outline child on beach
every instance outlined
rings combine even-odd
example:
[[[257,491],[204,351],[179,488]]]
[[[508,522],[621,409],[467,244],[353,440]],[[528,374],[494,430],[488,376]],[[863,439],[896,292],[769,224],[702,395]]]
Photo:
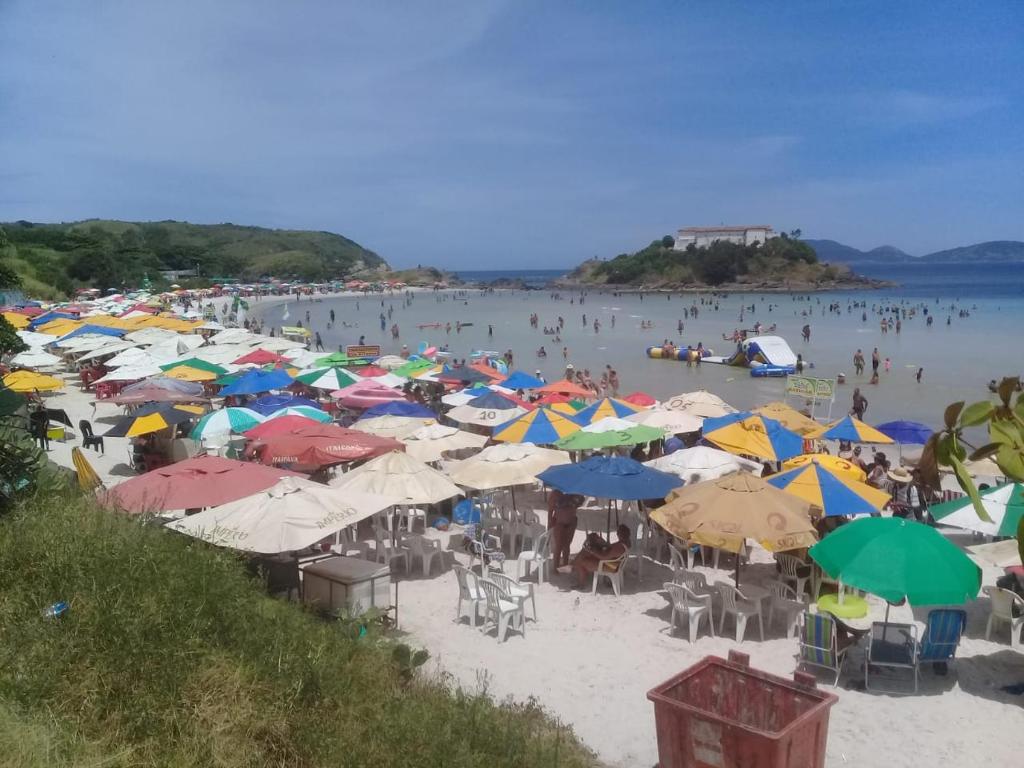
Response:
[[[886,373],[889,373],[891,369],[891,361],[889,357],[886,357],[884,361],[884,369]]]

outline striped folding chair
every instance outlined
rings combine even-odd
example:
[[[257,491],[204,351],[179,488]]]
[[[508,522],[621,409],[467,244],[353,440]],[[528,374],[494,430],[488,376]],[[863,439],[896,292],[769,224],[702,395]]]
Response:
[[[961,609],[934,609],[928,613],[924,634],[920,643],[915,677],[919,678],[921,663],[939,664],[953,661],[966,623],[966,612]],[[915,678],[915,691],[917,682]]]
[[[846,647],[841,652],[838,648],[838,638],[834,619],[828,614],[805,612],[801,618],[799,629],[799,651],[797,657],[797,667],[804,665],[825,669],[835,674],[833,685],[837,686],[846,652]]]

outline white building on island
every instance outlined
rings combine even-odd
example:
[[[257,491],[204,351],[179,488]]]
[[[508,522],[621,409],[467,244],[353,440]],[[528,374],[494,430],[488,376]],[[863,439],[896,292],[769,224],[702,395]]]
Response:
[[[726,241],[744,245],[748,245],[758,242],[763,244],[768,239],[774,236],[773,228],[769,225],[758,225],[726,226],[714,227],[689,227],[680,229],[675,239],[674,250],[684,250],[691,244],[697,247],[707,247],[717,241]]]

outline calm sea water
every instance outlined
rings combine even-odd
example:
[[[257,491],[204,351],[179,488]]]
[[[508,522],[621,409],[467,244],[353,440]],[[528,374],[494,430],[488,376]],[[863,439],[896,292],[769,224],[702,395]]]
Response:
[[[714,391],[739,408],[750,407],[784,397],[783,379],[752,379],[746,370],[706,364],[692,369],[679,362],[648,359],[645,349],[668,338],[682,345],[702,343],[724,354],[733,346],[721,338],[736,328],[751,328],[755,321],[777,326],[776,331],[813,366],[812,374],[830,378],[844,371],[849,384],[840,388],[832,414],[846,414],[854,384],[862,386],[870,402],[867,414],[869,423],[904,417],[938,426],[945,405],[959,399],[985,399],[989,379],[1022,373],[1020,334],[1024,324],[1024,265],[868,265],[861,272],[901,283],[900,288],[804,295],[731,294],[708,306],[692,295],[615,295],[590,290],[581,306],[576,295],[555,301],[547,291],[504,291],[493,294],[420,293],[409,302],[403,297],[344,298],[290,307],[292,321],[309,309],[311,327],[320,330],[328,346],[355,343],[362,334],[367,343],[380,343],[387,352],[398,352],[404,343],[414,350],[420,342],[449,346],[454,355],[468,357],[473,350],[514,351],[516,368],[541,371],[550,379],[560,377],[567,361],[598,375],[608,364],[617,369],[626,392],[641,389],[661,398],[702,387]],[[852,356],[860,348],[869,360],[874,347],[891,360],[891,371],[875,387],[853,376]],[[904,321],[901,334],[882,334],[872,306],[917,308],[917,316]],[[539,286],[564,270],[461,272],[465,279],[521,278]],[[542,327],[555,325],[560,315],[566,320],[560,343],[529,326],[528,317],[536,311]],[[386,328],[398,323],[401,337],[395,342],[380,326],[379,313],[385,312]],[[428,326],[458,321],[473,324],[458,332]],[[283,307],[268,310],[267,321],[279,326]],[[812,326],[811,342],[803,344],[799,330],[806,322]],[[327,311],[333,307],[338,315],[334,329],[326,329]],[[699,317],[683,319],[683,310],[697,304]],[[925,326],[923,307],[936,317],[933,327]],[[913,377],[918,367],[925,368],[920,385]],[[839,303],[839,314],[826,312],[829,303]],[[599,333],[592,328],[595,316],[602,323]],[[682,335],[676,332],[680,318],[685,325]],[[653,328],[640,329],[641,321],[653,323]],[[536,355],[542,345],[548,356]]]

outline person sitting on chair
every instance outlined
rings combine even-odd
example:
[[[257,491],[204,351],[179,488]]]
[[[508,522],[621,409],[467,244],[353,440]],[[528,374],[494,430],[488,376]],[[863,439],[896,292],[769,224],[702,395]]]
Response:
[[[631,534],[628,526],[620,524],[616,530],[617,542],[613,544],[608,543],[599,534],[593,533],[588,535],[583,548],[575,557],[572,566],[576,587],[582,587],[588,575],[596,572],[602,561],[614,560],[628,553],[631,542]]]

